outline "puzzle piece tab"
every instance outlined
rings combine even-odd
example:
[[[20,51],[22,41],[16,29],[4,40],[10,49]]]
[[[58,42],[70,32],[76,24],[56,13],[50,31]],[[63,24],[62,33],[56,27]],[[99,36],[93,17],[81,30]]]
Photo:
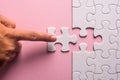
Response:
[[[56,51],[56,49],[54,45],[58,43],[62,44],[62,48],[61,51],[65,51],[63,52],[69,51],[69,43],[74,43],[74,45],[77,41],[77,39],[76,35],[69,35],[69,28],[67,27],[62,27],[61,30],[62,35],[58,36],[57,37],[57,41],[55,42],[48,42],[48,51]],[[48,29],[48,33],[52,34],[56,34],[55,33],[56,28],[54,27],[49,27]]]

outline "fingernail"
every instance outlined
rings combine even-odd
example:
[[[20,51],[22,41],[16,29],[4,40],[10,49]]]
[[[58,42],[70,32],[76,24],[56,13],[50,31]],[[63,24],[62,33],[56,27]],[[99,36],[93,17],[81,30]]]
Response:
[[[57,40],[56,36],[51,36],[51,41],[56,41]]]

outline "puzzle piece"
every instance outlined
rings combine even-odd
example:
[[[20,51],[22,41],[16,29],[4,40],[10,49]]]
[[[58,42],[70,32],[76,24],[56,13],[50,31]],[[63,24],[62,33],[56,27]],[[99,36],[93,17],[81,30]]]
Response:
[[[95,53],[96,57],[94,58],[88,58],[87,62],[89,66],[90,65],[95,65],[95,73],[102,73],[101,66],[104,65],[110,66],[109,73],[117,73],[116,68],[117,65],[120,65],[120,59],[117,59],[116,56],[116,50],[110,50],[109,53],[110,51],[110,56],[107,58],[103,58],[102,55],[102,51],[96,50]]]
[[[105,14],[110,13],[110,7],[108,6],[113,5],[118,5],[118,0],[95,0],[92,2],[94,3],[88,6],[101,5],[104,7],[101,9],[101,12]],[[88,0],[88,1],[89,1],[90,0]]]
[[[110,68],[109,66],[104,66],[100,67],[102,68],[102,73],[96,74],[94,74],[94,80],[117,80],[118,76],[117,78],[117,73],[112,74],[108,72]]]
[[[86,51],[87,45],[88,44],[82,43],[80,45],[80,50],[82,51],[75,52],[77,51],[73,51],[73,72],[80,72],[80,78],[81,80],[85,80],[88,79],[87,74],[85,74],[89,71],[93,71],[94,73],[94,67],[92,66],[88,66],[86,62],[87,58],[90,57],[94,58],[94,52],[90,52]],[[75,76],[74,74],[73,77]]]
[[[96,13],[94,14],[90,13],[87,15],[87,19],[90,23],[92,21],[93,22],[94,20],[95,24],[96,25],[94,25],[96,29],[101,29],[102,27],[101,23],[104,21],[106,21],[110,22],[111,27],[110,25],[109,28],[112,29],[117,29],[116,22],[117,24],[118,19],[120,19],[120,14],[117,14],[116,10],[117,6],[115,5],[110,5],[110,13],[106,14],[103,14],[101,11],[103,7],[104,6],[98,5],[94,6],[96,7]],[[109,0],[109,2],[110,2],[110,1]]]
[[[62,48],[61,51],[65,51],[63,52],[69,51],[69,43],[76,43],[77,42],[77,38],[76,35],[71,35],[73,36],[69,35],[69,28],[67,27],[62,27],[61,29],[62,35],[58,36],[57,37],[57,41],[55,42],[48,42],[48,51],[56,51],[56,49],[54,45],[58,43],[62,44]],[[54,34],[56,29],[55,27],[49,27],[48,29],[48,33]]]
[[[94,22],[94,21],[90,23],[87,21],[86,16],[89,12],[93,13],[94,15],[95,11],[95,7],[88,7],[87,4],[87,0],[80,0],[80,2],[81,6],[76,8],[77,7],[73,7],[73,28],[77,28],[81,29],[80,34],[80,36],[86,36],[87,34],[87,33],[86,29],[90,27],[93,28],[94,28],[95,23]]]
[[[100,29],[95,29],[94,32],[94,36],[98,36],[101,35],[102,37],[102,42],[100,43],[96,43],[95,41],[94,46],[94,50],[102,50],[103,52],[102,56],[104,57],[108,57],[109,55],[109,50],[112,49],[117,49],[117,44],[115,43],[111,44],[109,38],[110,40],[110,35],[114,34],[117,35],[117,30],[110,30],[109,27],[110,26],[108,21],[106,21],[102,22],[102,24],[103,28],[99,30]]]

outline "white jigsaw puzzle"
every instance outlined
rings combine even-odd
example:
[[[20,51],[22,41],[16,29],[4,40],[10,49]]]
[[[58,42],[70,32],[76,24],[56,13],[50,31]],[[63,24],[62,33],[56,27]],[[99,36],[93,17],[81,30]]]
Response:
[[[90,28],[94,28],[94,37],[99,36],[99,34],[102,38],[102,42],[100,43],[94,43],[94,50],[95,58],[91,58],[87,56],[86,55],[87,60],[88,61],[86,61],[89,66],[90,67],[94,65],[94,67],[95,71],[91,72],[94,76],[93,75],[91,79],[80,79],[81,80],[120,80],[120,75],[117,74],[120,74],[120,39],[120,28],[120,0],[86,0],[80,0],[81,5],[81,6],[80,7],[73,7],[73,29],[77,24],[76,28],[80,28],[81,29],[80,36],[85,36],[87,35],[86,30],[87,27],[90,27],[86,24],[89,24],[94,25]],[[81,59],[76,59],[76,62],[74,59],[74,53],[73,55],[73,66],[79,65],[77,67],[77,69],[80,70],[83,66],[81,63],[80,65]],[[87,75],[79,71],[81,73],[79,77],[80,78],[82,74],[83,75]],[[90,71],[86,69],[89,69],[87,66],[87,68],[83,67],[87,70],[85,72]],[[85,28],[84,26],[85,20],[86,21],[87,21],[85,25]],[[82,6],[84,6],[83,9],[80,9],[81,7]],[[92,7],[94,7],[96,8],[91,10]],[[82,2],[84,3],[86,2],[86,4],[82,4]],[[89,9],[88,12],[85,10]],[[78,68],[79,66],[81,68],[79,69]],[[82,21],[80,21],[81,19],[82,17]],[[77,79],[72,79],[75,80]],[[95,10],[95,14],[94,12]],[[83,62],[85,62],[84,60]],[[75,76],[74,74],[73,76]],[[85,77],[87,78],[87,76]],[[74,3],[74,0],[73,1]],[[86,20],[85,19],[86,17]],[[93,24],[94,23],[96,24]]]
[[[69,43],[76,43],[77,41],[77,36],[75,35],[69,35],[69,28],[67,27],[62,27],[61,29],[62,35],[58,36],[55,37],[57,37],[57,41],[55,42],[49,42],[48,45],[48,51],[56,51],[56,49],[54,45],[58,43],[62,44],[62,49],[60,50],[65,52],[70,50],[69,47]],[[54,27],[49,27],[48,29],[48,33],[52,34],[56,34],[55,33],[56,28]]]
[[[73,51],[72,54],[72,67],[73,65],[72,72],[72,80],[120,80],[120,0],[72,0],[72,22],[73,20],[72,30],[73,28],[78,29],[80,29],[80,34],[79,32],[80,37],[86,37],[88,33],[87,33],[86,29],[88,28],[92,28],[94,29],[94,33],[93,35],[94,37],[101,36],[102,40],[103,41],[99,43],[95,43],[94,41],[94,50],[91,52],[89,52],[85,49],[87,48],[87,44],[83,43],[80,43],[80,51]],[[63,28],[65,27],[61,28],[62,35],[58,36],[57,37],[57,41],[48,43],[48,51],[56,51],[56,49],[54,45],[58,43],[62,44],[62,48],[61,51],[66,52],[64,51],[69,51],[69,44],[70,42],[75,43],[77,42],[77,37],[75,36],[79,34],[74,35],[70,35],[69,32],[69,28]],[[54,27],[49,27],[48,29],[48,33],[55,34],[56,28]]]

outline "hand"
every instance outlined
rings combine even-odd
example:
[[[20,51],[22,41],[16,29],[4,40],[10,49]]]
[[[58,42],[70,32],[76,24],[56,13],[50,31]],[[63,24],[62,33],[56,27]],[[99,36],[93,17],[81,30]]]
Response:
[[[7,63],[14,59],[19,53],[21,48],[21,44],[17,41],[21,40],[25,40],[36,41],[42,41],[51,42],[56,41],[56,39],[53,35],[45,33],[36,32],[28,31],[15,30],[14,28],[16,27],[15,23],[5,17],[1,15],[0,16],[0,67],[4,67]]]

